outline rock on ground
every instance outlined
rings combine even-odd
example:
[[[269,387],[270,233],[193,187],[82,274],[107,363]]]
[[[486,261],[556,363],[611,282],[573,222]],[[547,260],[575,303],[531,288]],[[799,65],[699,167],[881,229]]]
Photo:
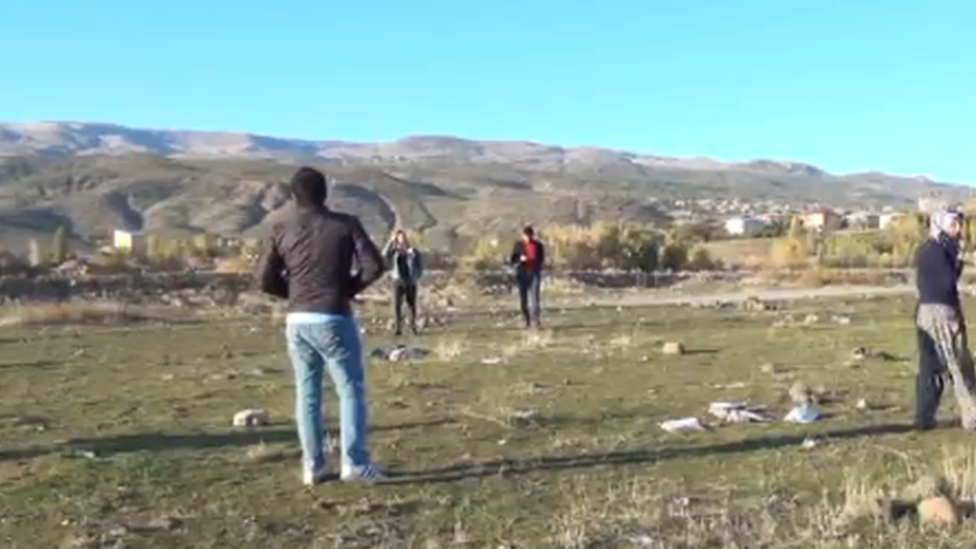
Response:
[[[959,510],[955,503],[948,497],[939,496],[925,499],[920,502],[917,507],[919,522],[922,524],[956,524],[960,522],[960,515]]]
[[[247,409],[239,412],[233,417],[233,426],[244,427],[265,426],[270,423],[270,417],[267,411],[262,409]]]
[[[682,343],[678,342],[665,342],[662,347],[662,353],[666,355],[680,355],[685,354],[686,350]]]
[[[812,404],[813,398],[812,390],[802,381],[796,381],[791,386],[789,390],[789,395],[791,402],[799,406]]]

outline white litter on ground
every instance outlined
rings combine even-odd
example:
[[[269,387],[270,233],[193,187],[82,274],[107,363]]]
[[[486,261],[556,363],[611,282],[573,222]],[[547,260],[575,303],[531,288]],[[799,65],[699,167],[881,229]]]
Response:
[[[820,418],[820,414],[816,409],[809,405],[802,405],[794,408],[785,416],[784,421],[793,423],[804,424],[812,423],[816,421]]]
[[[708,429],[695,417],[685,418],[665,421],[659,424],[662,429],[670,433],[674,433],[686,431],[704,431]]]
[[[773,419],[764,407],[750,407],[743,403],[733,402],[713,402],[708,409],[709,414],[724,422],[733,423],[764,423],[771,422]]]

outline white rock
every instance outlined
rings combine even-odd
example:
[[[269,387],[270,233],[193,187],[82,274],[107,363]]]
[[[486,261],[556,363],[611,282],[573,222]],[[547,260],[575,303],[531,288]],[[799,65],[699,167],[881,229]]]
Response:
[[[666,355],[681,355],[685,353],[685,349],[682,343],[678,342],[666,342],[662,347],[662,353]]]
[[[270,424],[270,417],[267,411],[263,409],[248,409],[238,412],[233,419],[233,426],[242,427],[264,426]]]

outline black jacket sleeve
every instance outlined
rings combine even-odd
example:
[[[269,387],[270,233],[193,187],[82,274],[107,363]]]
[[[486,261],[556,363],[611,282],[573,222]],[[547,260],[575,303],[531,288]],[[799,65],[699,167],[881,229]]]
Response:
[[[931,299],[945,300],[949,296],[955,295],[958,278],[960,273],[959,266],[951,263],[949,256],[938,244],[929,243],[923,246],[919,254],[917,266],[917,274],[918,284],[925,296]]]
[[[513,247],[509,260],[510,264],[514,265],[518,265],[521,261],[522,249],[522,242],[516,242]]]
[[[382,253],[373,242],[358,219],[351,219],[352,236],[357,263],[359,267],[358,273],[354,276],[351,288],[353,298],[381,278],[385,271],[385,263]]]
[[[541,273],[545,266],[546,258],[546,250],[545,245],[541,242],[536,242],[537,247],[538,251],[538,269],[540,273]]]
[[[277,244],[277,231],[269,238],[257,263],[255,277],[262,292],[284,299],[288,299],[288,282],[284,274],[285,264]]]

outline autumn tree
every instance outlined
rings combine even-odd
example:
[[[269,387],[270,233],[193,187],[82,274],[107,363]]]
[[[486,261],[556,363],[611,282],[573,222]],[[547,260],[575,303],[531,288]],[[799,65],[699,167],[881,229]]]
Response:
[[[146,259],[153,264],[160,264],[167,258],[162,240],[158,234],[148,234],[146,237]]]
[[[664,270],[678,271],[682,270],[687,265],[688,259],[688,249],[683,243],[677,242],[670,242],[665,245],[661,251],[660,265]]]
[[[39,242],[35,239],[31,239],[29,242],[28,261],[31,267],[41,267],[44,263],[44,256]]]
[[[191,254],[198,257],[212,257],[214,254],[214,240],[212,236],[206,233],[200,233],[193,236],[190,250]]]
[[[928,217],[920,212],[902,215],[891,221],[885,228],[885,238],[891,249],[892,256],[897,263],[903,265],[908,265],[912,264],[919,247],[928,236]]]
[[[55,265],[59,265],[63,263],[67,260],[69,253],[67,237],[66,231],[63,226],[59,226],[56,230],[52,238],[50,258]]]

